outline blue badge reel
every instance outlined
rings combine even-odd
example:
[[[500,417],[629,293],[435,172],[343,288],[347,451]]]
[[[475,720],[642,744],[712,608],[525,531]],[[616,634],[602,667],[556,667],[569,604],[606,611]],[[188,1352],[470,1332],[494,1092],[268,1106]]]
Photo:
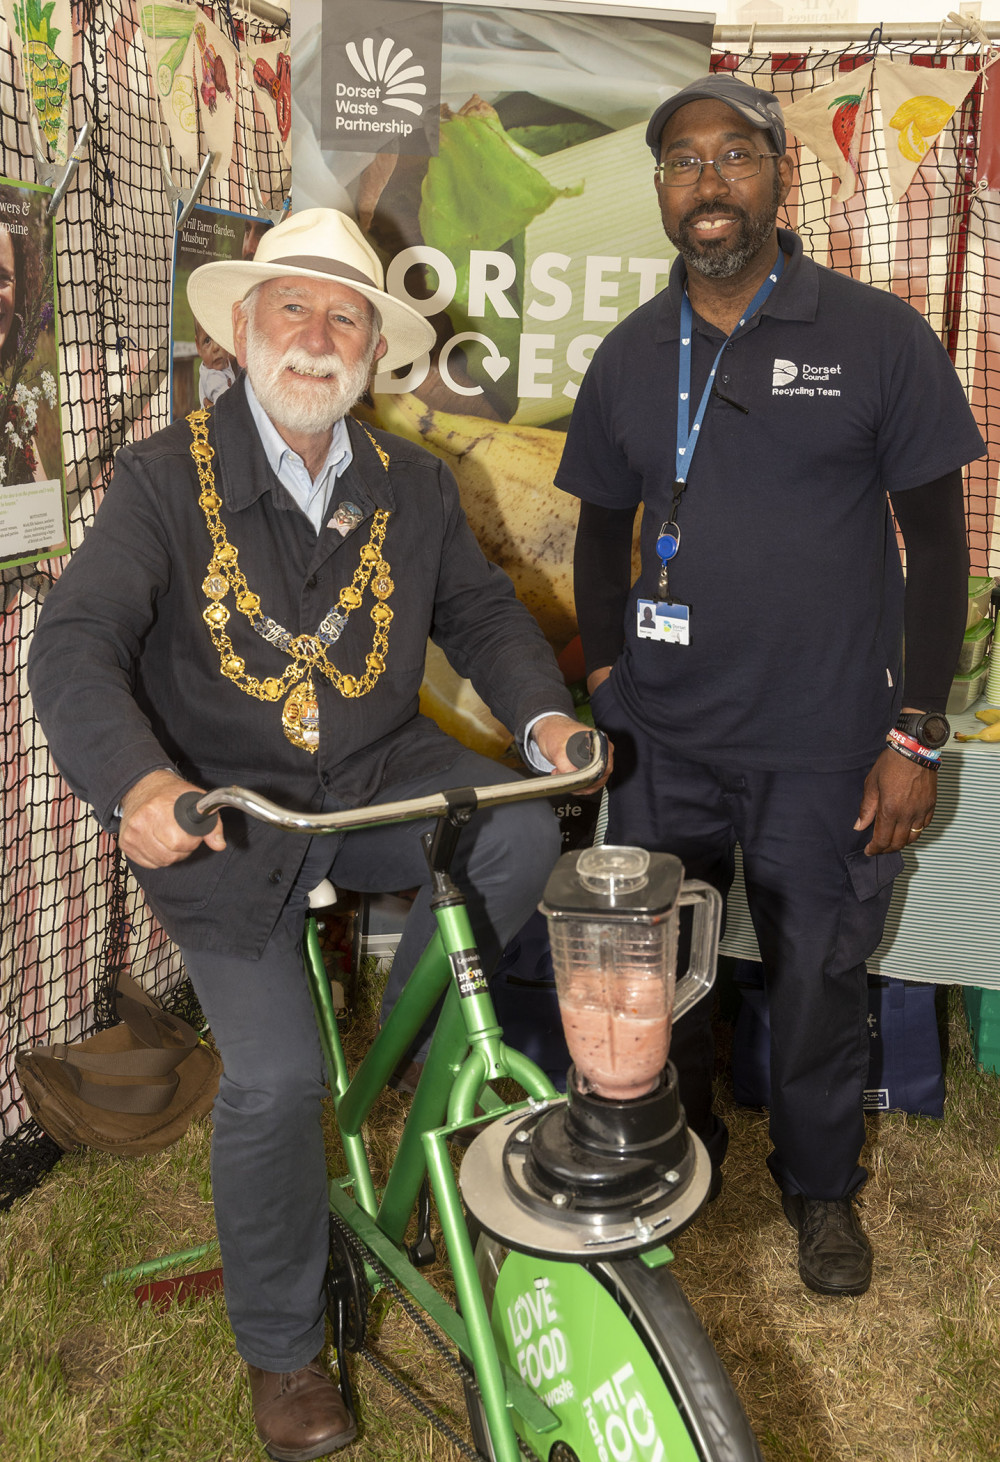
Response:
[[[665,597],[657,601],[640,599],[637,604],[637,637],[644,639],[658,640],[665,643],[685,645],[689,643],[690,615],[689,606],[669,601],[665,596],[667,592],[667,565],[678,553],[680,545],[680,529],[673,520],[662,525],[656,541],[656,553],[661,562],[659,592]]]

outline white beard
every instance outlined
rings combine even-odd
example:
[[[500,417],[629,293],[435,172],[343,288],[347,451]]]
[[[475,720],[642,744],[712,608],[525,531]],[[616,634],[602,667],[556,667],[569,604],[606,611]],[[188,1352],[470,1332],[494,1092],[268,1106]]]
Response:
[[[335,422],[343,418],[367,388],[377,340],[376,335],[368,352],[354,367],[348,367],[337,353],[315,356],[296,346],[281,354],[255,327],[252,316],[247,321],[246,344],[246,369],[256,397],[276,426],[296,433],[315,434],[328,431]],[[291,374],[288,367],[303,374]]]

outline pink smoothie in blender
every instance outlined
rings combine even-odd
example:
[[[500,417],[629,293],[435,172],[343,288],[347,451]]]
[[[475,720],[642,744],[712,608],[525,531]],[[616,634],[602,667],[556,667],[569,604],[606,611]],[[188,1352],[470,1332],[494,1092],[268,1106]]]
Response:
[[[712,980],[718,914],[714,889],[703,893],[703,885],[682,884],[683,870],[678,860],[656,854],[653,869],[649,852],[637,848],[604,846],[584,850],[577,857],[566,903],[560,909],[549,903],[549,889],[542,910],[547,914],[558,995],[566,1040],[581,1088],[609,1100],[628,1101],[656,1090],[666,1063],[675,1001],[678,907],[682,903],[697,903],[691,967],[713,961],[694,989],[683,989],[685,1009]]]
[[[657,1086],[667,1058],[674,989],[674,969],[664,969],[660,939],[636,941],[634,925],[627,928],[625,950],[621,940],[607,937],[618,926],[592,925],[587,934],[592,962],[582,967],[575,962],[570,976],[559,989],[560,1008],[567,1045],[578,1074],[593,1091],[609,1099],[626,1100],[646,1094]]]
[[[641,1017],[627,1012],[615,1013],[583,1004],[575,1004],[568,998],[561,1002],[562,1021],[567,1044],[574,1064],[587,1086],[598,1095],[615,1100],[627,1100],[644,1095],[656,1087],[666,1062],[669,1039],[668,1023],[661,1017]]]

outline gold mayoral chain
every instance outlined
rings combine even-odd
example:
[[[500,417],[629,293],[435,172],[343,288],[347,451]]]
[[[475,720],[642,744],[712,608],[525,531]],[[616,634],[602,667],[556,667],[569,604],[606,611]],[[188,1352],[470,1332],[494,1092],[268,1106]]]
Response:
[[[319,740],[319,709],[311,673],[320,671],[346,699],[356,699],[371,691],[386,667],[389,627],[394,614],[386,602],[395,588],[382,550],[389,514],[386,510],[375,510],[369,541],[363,548],[351,584],[342,589],[337,604],[326,613],[314,634],[293,635],[274,620],[260,613],[260,598],[251,591],[239,567],[237,549],[230,544],[218,511],[221,505],[211,464],[215,452],[208,440],[209,412],[200,408],[186,417],[192,433],[191,455],[196,465],[201,489],[199,499],[213,544],[213,554],[201,588],[211,602],[202,614],[219,655],[221,673],[249,695],[266,702],[278,701],[292,687],[281,711],[284,734],[295,745],[315,755]],[[221,602],[231,590],[237,607],[258,635],[290,656],[291,662],[280,677],[260,679],[246,673],[244,660],[237,653],[225,628],[231,611]],[[340,672],[327,658],[326,647],[339,639],[353,610],[361,605],[364,592],[369,586],[376,602],[369,613],[374,625],[372,648],[366,657],[366,672],[361,678]],[[365,429],[387,472],[390,459]]]

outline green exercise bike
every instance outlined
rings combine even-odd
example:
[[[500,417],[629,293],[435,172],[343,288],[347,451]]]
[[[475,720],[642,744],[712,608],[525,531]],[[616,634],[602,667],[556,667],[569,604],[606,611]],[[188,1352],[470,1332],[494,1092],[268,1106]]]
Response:
[[[673,1068],[666,1059],[670,1020],[703,996],[714,980],[720,898],[708,885],[685,881],[678,859],[637,849],[594,848],[561,857],[544,896],[564,1025],[573,1061],[565,1097],[530,1059],[503,1042],[462,894],[448,872],[460,830],[479,808],[579,792],[602,776],[607,751],[602,736],[583,731],[572,742],[577,771],[318,816],[294,813],[234,786],[179,798],[178,821],[197,836],[226,807],[311,836],[431,818],[435,829],[424,836],[438,930],[353,1077],[346,1066],[315,918],[307,919],[304,953],[347,1171],[330,1180],[331,1234],[330,1313],[344,1399],[353,1408],[346,1356],[364,1347],[369,1296],[388,1284],[437,1329],[436,1344],[462,1374],[475,1449],[452,1433],[464,1453],[502,1462],[760,1462],[761,1454],[725,1369],[670,1270],[668,1240],[691,1222],[707,1200],[711,1177],[707,1153],[686,1127]],[[440,1001],[433,1039],[386,1182],[377,1192],[362,1133],[368,1114]],[[420,1270],[436,1254],[429,1230],[433,1194],[457,1298],[450,1304]],[[691,955],[686,976],[674,985],[679,909],[692,905]],[[508,1104],[491,1087],[503,1077],[515,1081],[526,1099]],[[448,1141],[457,1136],[469,1141],[456,1179]],[[405,1240],[414,1213],[418,1238]]]

